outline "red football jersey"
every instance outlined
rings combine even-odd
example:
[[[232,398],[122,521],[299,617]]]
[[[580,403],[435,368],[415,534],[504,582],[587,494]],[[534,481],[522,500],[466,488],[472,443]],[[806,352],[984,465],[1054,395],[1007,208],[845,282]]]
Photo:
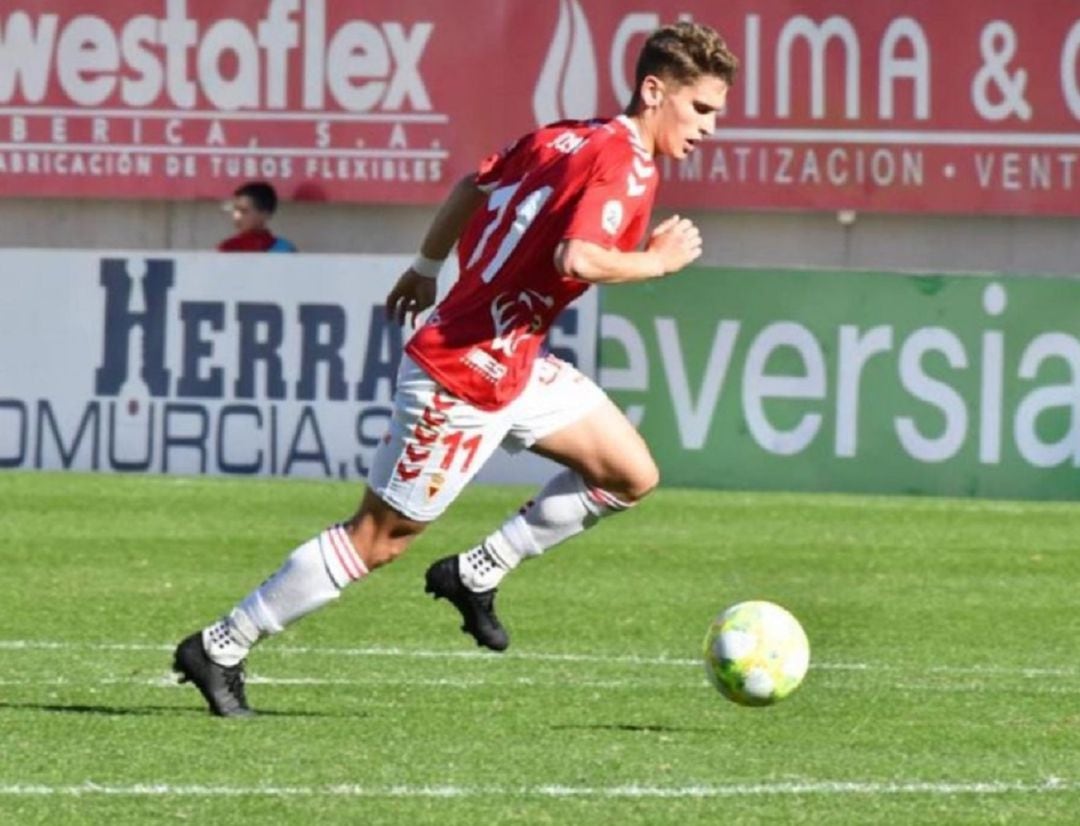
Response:
[[[466,227],[458,243],[460,278],[406,347],[407,353],[443,386],[481,409],[498,410],[522,392],[549,327],[563,308],[590,287],[587,282],[559,274],[554,261],[555,249],[562,240],[576,238],[624,251],[636,249],[647,228],[658,181],[657,169],[631,121],[622,116],[608,121],[563,121],[537,130],[481,163],[476,184],[488,194],[486,207],[478,210]]]
[[[238,233],[218,243],[217,250],[221,252],[266,252],[273,246],[277,239],[272,233],[264,229],[257,229]]]

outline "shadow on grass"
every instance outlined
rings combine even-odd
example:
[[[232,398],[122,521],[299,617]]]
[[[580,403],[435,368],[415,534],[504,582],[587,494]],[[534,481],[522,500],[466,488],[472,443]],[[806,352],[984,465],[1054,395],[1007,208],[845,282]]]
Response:
[[[0,702],[0,710],[25,710],[69,714],[92,714],[106,716],[165,716],[186,715],[211,716],[205,709],[157,705],[125,706],[80,704],[29,703]],[[339,714],[311,711],[288,711],[272,710],[258,710],[255,717],[312,718],[353,717],[364,715]]]

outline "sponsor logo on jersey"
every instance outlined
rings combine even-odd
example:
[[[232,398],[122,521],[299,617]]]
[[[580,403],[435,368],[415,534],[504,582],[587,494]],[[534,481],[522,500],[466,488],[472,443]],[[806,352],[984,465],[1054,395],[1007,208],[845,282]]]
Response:
[[[478,347],[474,347],[462,358],[462,363],[477,372],[493,384],[499,382],[506,374],[509,369],[490,354]]]

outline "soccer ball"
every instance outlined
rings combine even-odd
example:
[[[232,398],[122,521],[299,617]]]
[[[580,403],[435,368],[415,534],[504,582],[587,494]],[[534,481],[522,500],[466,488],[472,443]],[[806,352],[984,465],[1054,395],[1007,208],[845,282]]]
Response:
[[[790,612],[776,604],[765,601],[746,601],[732,606],[721,613],[710,625],[704,642],[704,658],[707,675],[712,683],[724,696],[738,704],[749,706],[771,705],[790,695],[803,680],[809,665],[809,643],[802,626]]]

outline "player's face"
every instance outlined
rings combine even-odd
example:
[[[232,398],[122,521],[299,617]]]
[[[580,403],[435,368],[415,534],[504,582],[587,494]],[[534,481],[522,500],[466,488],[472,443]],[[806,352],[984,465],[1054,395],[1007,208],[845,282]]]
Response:
[[[231,207],[232,219],[237,232],[244,232],[263,228],[266,222],[266,214],[259,210],[249,196],[244,195],[234,198]]]
[[[656,112],[654,139],[654,153],[678,159],[685,158],[702,139],[715,131],[717,114],[724,109],[729,87],[725,81],[715,76],[703,76],[692,84],[678,85],[671,81],[665,82]]]

